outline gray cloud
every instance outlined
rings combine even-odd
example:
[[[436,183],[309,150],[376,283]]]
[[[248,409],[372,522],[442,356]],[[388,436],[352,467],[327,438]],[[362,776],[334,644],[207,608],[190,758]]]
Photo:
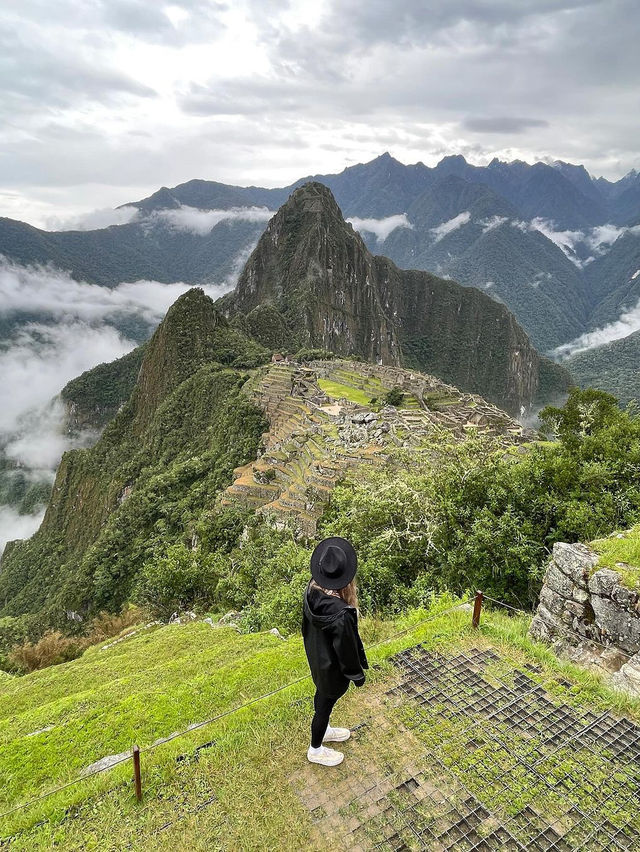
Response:
[[[147,0],[97,0],[84,4],[62,0],[53,7],[42,0],[27,0],[0,18],[0,117],[0,193],[17,188],[32,210],[63,202],[63,214],[74,212],[72,199],[93,196],[92,208],[114,203],[115,187],[124,187],[119,203],[198,176],[242,184],[283,185],[303,174],[339,170],[346,164],[365,161],[387,149],[404,162],[419,160],[432,164],[445,153],[461,153],[477,163],[493,158],[558,159],[583,162],[592,173],[617,176],[640,164],[637,146],[637,81],[640,77],[640,8],[634,0],[403,0],[392,4],[381,0],[292,0],[283,4],[246,0],[226,4],[203,0],[179,0],[167,6]]]
[[[15,113],[42,112],[49,115],[55,108],[79,106],[85,102],[118,103],[122,97],[130,96],[146,98],[154,94],[153,88],[131,78],[106,61],[96,63],[91,51],[77,52],[62,49],[35,28],[27,28],[25,32],[17,32],[11,24],[0,20],[0,108],[11,117],[16,118]]]
[[[550,123],[545,120],[540,119],[511,116],[497,116],[484,118],[480,117],[475,118],[471,117],[464,120],[463,125],[466,129],[483,133],[516,134],[522,133],[530,128],[541,127],[548,127]]]

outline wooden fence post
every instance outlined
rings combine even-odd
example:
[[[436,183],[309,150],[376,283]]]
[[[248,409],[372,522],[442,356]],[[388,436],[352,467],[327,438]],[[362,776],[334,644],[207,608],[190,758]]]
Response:
[[[479,627],[483,598],[483,591],[477,591],[475,597],[472,620],[472,626],[475,630]]]
[[[140,750],[138,745],[134,745],[132,753],[133,755],[134,779],[136,799],[139,803],[142,799],[141,771],[140,768]]]

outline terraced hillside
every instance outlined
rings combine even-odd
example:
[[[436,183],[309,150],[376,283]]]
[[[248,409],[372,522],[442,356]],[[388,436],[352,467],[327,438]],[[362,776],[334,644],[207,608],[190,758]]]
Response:
[[[269,420],[270,428],[262,437],[262,445],[258,459],[234,470],[235,481],[221,494],[220,503],[227,504],[238,501],[274,518],[276,524],[291,520],[301,534],[312,536],[335,483],[352,467],[363,464],[374,465],[385,461],[389,448],[414,446],[435,430],[446,430],[460,437],[471,431],[505,436],[510,442],[523,438],[523,428],[499,409],[477,396],[463,393],[433,377],[396,368],[349,361],[314,361],[308,365],[293,363],[272,364],[258,372],[252,386],[253,401],[261,407]],[[385,404],[385,395],[394,388],[399,388],[404,396],[398,406]]]

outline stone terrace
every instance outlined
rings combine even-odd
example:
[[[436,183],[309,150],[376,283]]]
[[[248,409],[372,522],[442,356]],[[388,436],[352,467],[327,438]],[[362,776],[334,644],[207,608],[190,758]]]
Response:
[[[236,469],[234,482],[220,497],[222,505],[239,501],[273,518],[276,523],[292,522],[301,535],[312,536],[335,484],[354,466],[383,464],[391,448],[415,446],[434,431],[447,430],[460,438],[471,431],[502,436],[510,442],[525,440],[523,429],[504,412],[477,396],[463,393],[433,377],[397,368],[354,362],[333,360],[313,362],[307,365],[293,363],[273,364],[260,371],[253,385],[253,399],[264,411],[270,423],[269,431],[263,435],[261,452],[257,460]],[[395,386],[406,394],[400,407],[382,406],[382,397]]]

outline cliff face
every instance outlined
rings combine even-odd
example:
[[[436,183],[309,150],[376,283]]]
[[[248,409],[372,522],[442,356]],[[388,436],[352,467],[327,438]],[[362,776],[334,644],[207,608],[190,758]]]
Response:
[[[226,312],[247,314],[263,304],[277,309],[289,327],[295,345],[316,347],[382,364],[411,366],[436,375],[466,391],[480,394],[513,414],[528,412],[539,390],[542,360],[509,310],[483,293],[421,271],[401,270],[386,258],[371,255],[358,234],[345,221],[329,189],[319,183],[312,183],[299,187],[271,221],[241,275],[235,292],[220,302]],[[562,394],[569,385],[569,375],[561,368],[553,373],[548,398]]]
[[[282,313],[301,345],[327,349],[341,355],[356,354],[376,363],[399,364],[401,357],[394,322],[380,296],[374,260],[359,235],[344,220],[330,190],[318,183],[309,183],[298,189],[272,219],[240,276],[235,294],[229,301],[235,309],[246,314],[260,305],[271,303]]]

